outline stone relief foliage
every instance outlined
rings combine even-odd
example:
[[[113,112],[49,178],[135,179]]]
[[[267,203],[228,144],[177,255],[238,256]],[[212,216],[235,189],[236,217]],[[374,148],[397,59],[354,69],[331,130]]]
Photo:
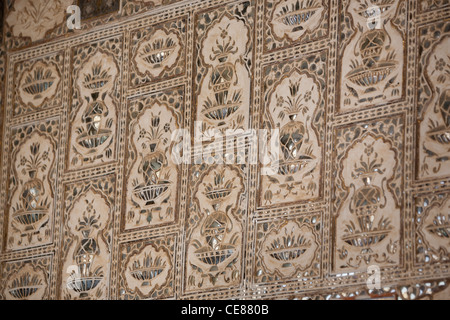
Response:
[[[255,266],[254,277],[253,281],[257,283],[268,283],[283,280],[287,281],[292,280],[297,281],[299,277],[310,278],[315,278],[320,277],[321,265],[320,267],[321,255],[320,243],[321,235],[321,214],[314,214],[305,216],[288,219],[282,219],[257,223],[256,231],[256,243]]]
[[[251,89],[251,63],[252,57],[251,52],[253,45],[252,30],[253,14],[250,0],[235,6],[229,6],[197,15],[195,60],[197,72],[194,102],[197,112],[196,120],[204,122],[201,131],[203,138],[208,139],[212,134],[211,130],[219,130],[223,133],[228,130],[235,133],[239,130],[244,130],[248,129]]]
[[[186,40],[186,19],[178,19],[168,22],[148,28],[148,27],[136,30],[132,34],[132,48],[133,61],[131,64],[131,70],[130,82],[132,86],[141,86],[154,81],[173,78],[181,75],[185,73],[186,57],[186,50],[185,46]]]
[[[51,243],[53,239],[52,229],[53,231],[56,184],[57,178],[57,162],[59,155],[56,147],[59,141],[59,123],[55,120],[38,124],[14,128],[12,133],[14,138],[12,144],[13,148],[10,158],[10,164],[8,204],[6,211],[8,216],[6,243],[7,250],[20,250]]]
[[[165,299],[174,297],[174,278],[175,274],[174,267],[174,254],[176,241],[174,236],[159,238],[139,242],[124,244],[121,247],[122,260],[120,277],[121,299],[127,300],[144,299]]]
[[[114,200],[115,192],[115,179],[112,175],[97,179],[94,179],[88,183],[81,182],[65,186],[65,207],[63,220],[62,265],[60,277],[60,287],[59,298],[73,300],[107,299],[109,295],[108,291],[111,263],[111,249]]]
[[[418,174],[418,179],[428,179],[434,177],[450,176],[450,170],[449,162],[450,158],[450,55],[448,51],[450,44],[450,23],[440,23],[436,25],[426,27],[422,30],[430,32],[433,31],[438,37],[432,37],[432,34],[421,33],[421,47],[423,51],[421,62],[420,74],[418,99],[419,103],[418,110],[419,127],[420,133],[418,141],[417,151],[419,163]]]
[[[339,84],[340,94],[339,111],[344,112],[358,110],[366,107],[394,102],[402,98],[404,91],[404,68],[405,62],[403,45],[405,37],[404,30],[398,22],[400,15],[407,14],[401,10],[404,4],[403,0],[356,0],[347,2],[343,9],[353,20],[353,34],[341,56],[340,63],[341,76]]]
[[[81,47],[74,49],[74,73],[75,77],[73,81],[74,93],[69,119],[71,128],[70,133],[70,150],[67,161],[69,169],[74,170],[104,163],[111,162],[116,157],[118,110],[120,103],[121,89],[121,81],[119,81],[121,66],[120,56],[122,39],[111,39],[86,47]]]
[[[49,296],[49,286],[50,270],[52,262],[52,256],[47,256],[45,257],[22,261],[4,263],[1,280],[3,280],[3,291],[2,293],[5,300],[47,300]]]
[[[181,167],[172,162],[172,152],[175,144],[171,139],[173,132],[182,127],[184,120],[183,114],[184,110],[184,88],[178,88],[132,101],[129,110],[129,123],[127,169],[127,180],[125,198],[126,205],[125,230],[151,226],[155,226],[174,222],[178,216],[178,194],[180,186]]]
[[[267,21],[269,21],[270,26],[264,30],[265,34],[265,51],[270,51],[287,46],[293,43],[303,43],[321,39],[329,35],[329,1],[325,0],[265,0],[265,16]]]
[[[337,202],[335,199],[335,258],[334,267],[335,271],[354,270],[366,270],[368,266],[375,264],[384,267],[394,266],[400,264],[400,235],[401,229],[403,180],[398,171],[402,166],[403,130],[401,117],[391,120],[381,120],[368,126],[364,130],[358,125],[338,129],[335,155],[339,155],[336,160],[335,169],[339,177],[334,186]]]
[[[239,168],[228,166],[217,166],[203,169],[194,166],[190,172],[198,179],[191,194],[191,204],[187,219],[188,223],[186,248],[185,287],[186,292],[210,290],[214,288],[230,288],[240,285],[242,274],[242,246],[244,225],[242,223],[246,214],[246,200],[244,195],[246,191],[242,178],[243,174]]]
[[[416,263],[421,264],[428,264],[449,261],[450,257],[448,250],[450,246],[450,202],[448,193],[442,193],[438,194],[426,195],[416,197],[415,202],[415,226],[416,232],[415,239]]]
[[[298,61],[283,63],[267,67],[265,71],[267,75],[264,85],[265,91],[264,100],[266,106],[263,119],[262,128],[271,130],[279,129],[280,160],[272,157],[270,163],[275,174],[260,176],[261,182],[259,201],[260,206],[268,206],[316,199],[320,197],[323,179],[321,165],[322,161],[326,111],[326,82],[325,80],[327,55],[325,51],[313,56],[309,56]]]
[[[55,108],[61,108],[62,102],[62,66],[64,62],[63,55],[60,53],[34,61],[22,61],[15,65],[14,79],[15,85],[15,99],[13,111],[13,116],[19,116],[46,109]]]
[[[45,0],[15,0],[6,18],[6,22],[9,26],[14,37],[19,37],[30,38],[32,42],[33,42],[43,39],[48,32],[64,22],[66,15],[66,8],[73,3],[73,0],[55,0],[51,1]]]

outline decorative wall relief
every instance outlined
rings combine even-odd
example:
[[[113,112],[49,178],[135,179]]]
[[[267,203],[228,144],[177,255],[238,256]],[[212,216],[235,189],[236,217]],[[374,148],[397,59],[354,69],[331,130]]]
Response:
[[[358,125],[337,129],[335,141],[336,146],[334,171],[338,173],[334,187],[334,193],[336,194],[335,207],[335,262],[334,270],[338,271],[351,270],[367,270],[368,266],[375,264],[382,267],[398,266],[401,262],[400,250],[401,246],[400,238],[402,215],[402,197],[403,183],[402,174],[403,122],[402,118],[394,118],[390,120],[382,120],[366,125],[367,129]]]
[[[265,17],[269,24],[268,28],[264,28],[265,43],[264,50],[270,51],[282,48],[294,43],[303,43],[318,40],[328,36],[329,32],[329,1],[323,0],[265,0]]]
[[[109,298],[109,283],[111,263],[111,249],[114,201],[115,193],[115,179],[112,175],[96,179],[92,179],[87,182],[80,182],[65,186],[65,206],[63,222],[63,234],[61,258],[63,262],[60,276],[59,299],[80,300],[105,299]]]
[[[256,245],[255,264],[255,268],[253,278],[253,282],[258,283],[269,283],[282,280],[289,281],[298,281],[298,278],[316,278],[321,276],[321,256],[320,241],[322,232],[321,227],[321,214],[316,214],[287,219],[279,219],[272,221],[257,222],[255,230]]]
[[[132,40],[131,46],[133,59],[130,63],[131,70],[130,83],[132,87],[141,86],[151,82],[164,79],[164,80],[180,76],[185,73],[186,59],[186,19],[176,19],[176,20],[163,23],[155,26],[139,29],[132,32]]]
[[[327,72],[326,62],[328,57],[327,52],[323,51],[313,56],[308,56],[294,62],[285,62],[266,67],[265,72],[267,76],[263,85],[265,90],[264,101],[265,109],[261,127],[270,130],[279,129],[280,159],[271,158],[271,165],[276,173],[269,175],[260,175],[261,185],[259,199],[259,205],[264,207],[288,203],[319,199],[323,183],[321,166],[323,155],[323,145],[325,134],[326,120],[326,82],[324,77]],[[281,73],[284,76],[278,77]]]
[[[30,38],[32,42],[43,39],[48,32],[64,22],[65,22],[66,12],[66,8],[74,2],[73,0],[54,0],[50,1],[44,0],[15,0],[6,18],[6,22],[10,28],[14,37],[23,37]]]
[[[345,49],[340,55],[340,65],[339,98],[340,112],[345,112],[359,110],[372,106],[390,103],[401,99],[404,94],[404,76],[405,54],[404,41],[405,37],[404,22],[406,13],[402,10],[406,3],[401,0],[358,0],[354,1],[346,1],[347,5],[343,4],[343,10],[353,18],[353,34]]]
[[[227,166],[216,166],[208,169],[204,172],[195,167],[192,168],[192,174],[199,178],[191,194],[191,205],[187,216],[186,247],[185,288],[186,292],[199,291],[205,291],[213,289],[235,287],[241,282],[242,272],[242,244],[244,227],[243,223],[246,213],[246,201],[244,196],[245,188],[242,178],[242,174],[238,168]]]
[[[450,55],[448,51],[450,44],[450,23],[442,23],[422,27],[420,48],[423,48],[419,70],[420,76],[419,81],[418,104],[417,112],[419,133],[417,151],[418,162],[417,175],[417,179],[427,179],[435,177],[441,177],[450,176],[450,167],[449,163],[450,159]],[[424,32],[434,32],[430,34]]]
[[[132,243],[122,244],[121,249],[122,260],[120,278],[120,298],[125,300],[144,299],[165,299],[174,297],[175,261],[174,262],[176,240],[175,236],[171,235],[170,236]]]
[[[251,91],[252,57],[253,40],[252,31],[253,14],[250,5],[252,1],[246,1],[236,7],[228,6],[214,11],[206,12],[197,16],[195,62],[196,72],[194,104],[197,113],[196,120],[204,122],[201,129],[204,138],[208,139],[211,133],[207,130],[220,130],[223,134],[227,130],[232,132],[240,129],[244,130],[248,129]]]
[[[7,300],[47,300],[49,297],[49,290],[50,276],[52,261],[52,255],[43,257],[14,262],[7,262],[3,264],[2,275],[2,286],[3,290],[0,296]]]
[[[53,234],[55,195],[58,180],[57,163],[59,156],[57,148],[59,141],[59,123],[56,119],[49,121],[22,127],[13,128],[12,133],[13,139],[10,160],[9,187],[8,200],[5,213],[8,217],[5,248],[7,250],[19,250],[47,244],[53,242]]]
[[[129,126],[126,163],[127,172],[126,187],[124,194],[126,206],[124,220],[125,230],[172,223],[178,218],[178,211],[181,174],[181,167],[173,162],[172,155],[174,143],[171,139],[173,132],[182,127],[184,120],[184,88],[183,87],[133,100],[130,104],[128,116]]]
[[[69,115],[70,127],[70,150],[68,154],[67,166],[71,171],[113,161],[116,157],[118,108],[120,104],[121,86],[119,81],[121,65],[119,56],[121,51],[121,40],[116,38],[103,41],[99,44],[95,44],[91,47],[81,47],[74,49],[74,72],[75,78],[72,83],[74,87],[71,111]],[[93,52],[88,54],[85,52]]]
[[[416,230],[415,239],[415,249],[416,263],[422,265],[450,261],[449,249],[450,245],[450,201],[448,192],[434,194],[417,196],[415,200],[415,226]]]
[[[51,56],[43,58],[39,60],[31,61],[27,60],[16,63],[14,75],[15,89],[15,99],[13,111],[13,116],[19,116],[46,109],[62,107],[62,66],[64,62],[63,56],[60,52]]]

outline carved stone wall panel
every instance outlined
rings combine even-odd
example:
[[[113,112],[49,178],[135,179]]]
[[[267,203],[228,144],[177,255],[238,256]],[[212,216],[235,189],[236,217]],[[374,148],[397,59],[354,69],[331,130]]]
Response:
[[[120,298],[125,300],[146,299],[169,299],[175,297],[175,271],[176,263],[175,259],[176,239],[175,235],[168,236],[136,242],[121,244],[120,249],[120,257],[121,261],[120,268],[121,272],[119,281],[120,293]]]
[[[50,284],[53,256],[48,256],[17,261],[6,262],[2,263],[1,274],[2,290],[0,297],[5,300],[48,300],[50,292]]]
[[[112,246],[113,236],[112,229],[114,222],[114,201],[116,194],[116,179],[114,175],[109,175],[85,181],[81,181],[65,185],[64,192],[64,211],[62,224],[63,228],[60,257],[61,257],[58,284],[58,299],[82,300],[87,299],[108,299],[110,282]]]
[[[181,183],[181,166],[174,163],[172,156],[175,144],[171,139],[176,130],[181,129],[184,124],[185,99],[184,86],[131,100],[128,107],[126,162],[126,177],[123,195],[125,204],[122,227],[126,231],[142,228],[155,227],[177,223],[179,215]]]
[[[59,119],[54,119],[11,128],[8,161],[8,191],[4,205],[4,213],[5,217],[4,224],[4,251],[11,251],[27,249],[52,243],[54,239],[53,233],[55,220],[56,194],[61,174],[58,169],[58,162],[60,158],[60,153],[57,146],[60,142],[60,126]]]
[[[340,6],[341,17],[350,29],[347,34],[341,32],[341,38],[344,34],[339,53],[339,66],[340,77],[338,81],[338,112],[348,112],[391,103],[403,100],[405,94],[406,76],[405,69],[406,63],[405,56],[406,48],[405,48],[407,20],[407,1],[399,0],[380,1],[376,0],[357,0],[353,1],[343,1]]]
[[[384,119],[336,128],[334,134],[334,144],[336,148],[333,155],[333,170],[334,174],[333,193],[335,197],[333,204],[333,229],[335,234],[334,245],[334,271],[341,272],[348,270],[366,271],[369,266],[375,264],[384,268],[402,266],[402,237],[404,213],[402,209],[404,198],[403,192],[404,184],[403,174],[404,144],[404,119],[401,115]]]
[[[323,189],[323,170],[324,146],[326,130],[327,88],[326,76],[328,72],[328,51],[323,51],[311,54],[294,61],[287,61],[265,67],[263,72],[266,76],[264,80],[262,91],[264,95],[263,99],[265,108],[260,128],[271,130],[279,130],[280,159],[273,158],[267,168],[260,164],[260,181],[259,206],[263,207],[317,200],[321,197]],[[265,170],[272,169],[273,173],[268,175]]]
[[[450,192],[445,192],[416,196],[415,201],[415,262],[420,265],[427,265],[435,263],[448,263],[450,260],[449,250],[450,228],[450,203],[449,198]]]
[[[443,21],[420,27],[418,30],[419,38],[418,46],[421,54],[418,58],[418,82],[417,133],[418,133],[416,151],[417,160],[416,177],[421,180],[450,176],[450,152],[449,148],[450,140],[450,118],[449,114],[450,98],[450,57],[448,50],[450,43],[450,22]]]
[[[449,234],[450,185],[448,119],[450,4],[448,0],[95,0],[0,0],[0,5],[0,91],[0,299],[119,299],[123,300],[196,299],[419,300],[450,299]],[[82,12],[81,30],[67,29],[67,5],[78,4]],[[382,289],[368,290],[369,267],[380,267]],[[234,145],[224,139],[231,132]],[[273,158],[278,147],[280,158]]]
[[[186,32],[187,22],[186,18],[182,18],[160,24],[155,26],[142,28],[132,31],[131,36],[131,41],[130,82],[130,87],[137,87],[160,80],[166,80],[184,75],[186,67]]]
[[[5,28],[6,42],[8,47],[13,48],[21,47],[53,37],[51,34],[61,35],[65,32],[66,18],[66,11],[67,7],[75,3],[75,0],[56,0],[52,1],[42,0],[15,0],[10,2],[6,5],[5,22]]]
[[[195,111],[195,120],[202,123],[201,131],[203,140],[211,137],[212,131],[219,130],[220,132],[245,130],[249,128],[253,61],[254,38],[253,34],[254,22],[254,0],[251,1],[244,1],[236,5],[230,4],[213,10],[200,13],[195,16],[194,61],[194,99],[193,104]]]
[[[253,283],[258,285],[275,283],[282,281],[286,283],[291,282],[298,282],[298,278],[305,279],[321,278],[322,212],[287,218],[281,218],[274,220],[258,221],[255,230],[256,247],[255,246]]]
[[[247,187],[245,183],[246,169],[235,166],[224,165],[216,166],[203,166],[193,166],[190,171],[190,182],[193,186],[189,194],[189,208],[186,219],[186,233],[185,254],[186,258],[184,270],[184,293],[202,293],[222,289],[239,288],[242,282],[243,272],[243,240],[247,211]]]
[[[62,108],[62,97],[64,56],[61,52],[36,60],[28,60],[16,62],[14,72],[14,97],[13,116],[23,116],[32,113],[54,108]]]
[[[326,0],[265,0],[265,21],[268,23],[264,29],[264,52],[268,52],[283,48],[296,44],[302,44],[323,39],[329,37],[330,21],[330,1]]]
[[[71,103],[69,107],[69,151],[66,157],[66,167],[71,171],[112,162],[117,159],[117,145],[118,141],[117,130],[119,119],[122,92],[121,87],[122,53],[123,38],[118,37],[108,39],[77,47],[72,50],[72,63],[73,71],[71,84],[72,88]]]

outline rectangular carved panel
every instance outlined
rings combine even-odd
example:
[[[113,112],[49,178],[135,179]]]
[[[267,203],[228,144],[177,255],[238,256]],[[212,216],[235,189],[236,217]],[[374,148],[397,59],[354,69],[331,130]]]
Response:
[[[5,223],[4,251],[21,250],[49,244],[53,242],[53,234],[55,219],[57,185],[60,183],[60,173],[58,169],[60,154],[57,147],[60,142],[60,122],[58,118],[11,128],[10,151],[8,158],[8,191],[4,213],[6,218]]]
[[[112,175],[69,184],[65,186],[63,226],[63,235],[60,256],[62,260],[59,277],[58,298],[74,300],[83,299],[109,299],[109,290],[112,247],[112,231],[114,220],[114,203],[116,178]]]
[[[269,130],[279,130],[280,159],[272,158],[271,165],[276,166],[274,174],[263,174],[263,169],[260,164],[260,174],[261,184],[259,198],[259,206],[269,206],[317,200],[321,197],[323,186],[323,173],[324,141],[326,133],[327,86],[326,81],[328,54],[327,50],[306,56],[294,61],[288,61],[265,67],[263,74],[267,75],[263,84],[265,108],[261,128]]]
[[[334,144],[336,148],[333,155],[333,167],[334,175],[333,192],[335,199],[333,204],[334,222],[333,228],[335,233],[334,246],[334,271],[339,272],[349,270],[365,270],[372,265],[391,267],[401,265],[402,260],[401,249],[402,245],[401,238],[402,223],[404,214],[403,209],[403,193],[404,183],[403,179],[404,153],[404,116],[396,116],[388,119],[381,119],[359,124],[354,124],[337,128],[334,133]]]
[[[181,129],[184,123],[184,87],[180,87],[132,100],[128,108],[128,124],[126,160],[126,184],[124,190],[124,198],[125,210],[123,218],[123,229],[128,230],[172,224],[178,220],[179,214],[179,196],[181,181],[181,166],[174,163],[172,156],[174,144],[171,139],[176,130]]]

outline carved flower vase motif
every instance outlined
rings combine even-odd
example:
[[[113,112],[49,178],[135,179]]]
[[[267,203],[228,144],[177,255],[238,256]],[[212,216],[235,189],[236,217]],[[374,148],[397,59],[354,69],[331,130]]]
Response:
[[[238,282],[241,274],[239,258],[241,254],[242,228],[240,221],[237,215],[240,211],[236,204],[243,187],[239,176],[235,170],[227,167],[210,169],[197,187],[196,194],[198,198],[198,213],[192,213],[200,218],[193,229],[189,231],[188,262],[187,289],[201,288],[205,289]]]
[[[315,198],[319,195],[318,183],[320,176],[320,169],[319,162],[322,156],[317,133],[313,128],[313,121],[320,99],[319,86],[311,75],[294,70],[277,84],[270,97],[268,108],[268,119],[271,128],[279,130],[279,157],[270,154],[270,164],[266,167],[274,173],[269,176],[262,176],[264,186],[261,190],[264,201],[262,205],[271,205],[282,202],[290,202]]]
[[[398,261],[398,249],[400,212],[388,186],[388,181],[392,177],[396,159],[395,154],[388,143],[369,134],[354,143],[347,153],[342,174],[349,193],[339,212],[337,230],[337,241],[339,268],[351,268],[356,270],[375,263],[391,265]]]
[[[271,26],[275,35],[279,38],[287,37],[292,41],[298,41],[305,33],[310,32],[317,28],[321,21],[324,9],[321,0],[281,0],[275,7],[271,23]]]
[[[402,35],[393,22],[400,1],[396,0],[363,0],[350,1],[347,9],[354,21],[355,34],[343,53],[342,65],[341,96],[341,111],[347,111],[381,102],[385,103],[400,98],[402,94],[402,88],[401,81],[403,77],[404,52]]]
[[[84,163],[94,163],[97,161],[105,161],[112,156],[113,148],[113,138],[116,125],[116,109],[111,94],[118,72],[118,70],[112,57],[100,52],[98,52],[90,58],[80,71],[77,84],[81,94],[84,98],[83,103],[76,117],[73,125],[74,129],[72,140],[74,144],[75,155],[72,159],[72,165],[78,166]]]
[[[110,222],[108,217],[110,210],[104,197],[99,193],[91,189],[76,199],[67,216],[66,226],[69,233],[65,240],[67,248],[64,255],[63,276],[63,280],[61,289],[64,299],[75,299],[88,300],[94,298],[100,299],[106,295],[105,286],[108,282],[110,253],[109,245],[105,237],[105,230]]]
[[[169,273],[172,267],[169,256],[163,248],[156,248],[152,245],[149,245],[139,252],[131,256],[127,265],[127,271],[125,275],[127,282],[127,286],[131,289],[140,292],[142,296],[147,296],[152,292],[162,287],[166,284]]]
[[[55,158],[52,143],[45,136],[35,133],[23,144],[22,148],[17,155],[17,168],[19,176],[18,180],[21,186],[13,195],[11,221],[12,226],[17,232],[17,245],[21,246],[34,244],[43,241],[44,236],[41,232],[44,227],[48,224],[52,212],[53,202],[52,198],[53,192],[48,179],[52,169],[52,165]]]
[[[419,150],[420,154],[421,168],[420,173],[421,177],[444,176],[450,174],[450,169],[447,164],[450,157],[450,56],[448,53],[448,47],[450,44],[450,37],[447,36],[438,43],[429,55],[428,65],[424,68],[430,82],[431,88],[433,94],[426,107],[423,120],[420,124],[420,129],[422,133],[420,137],[420,146]]]
[[[142,102],[143,111],[130,126],[133,133],[130,137],[131,150],[136,157],[133,157],[127,184],[127,228],[132,228],[157,225],[171,222],[175,217],[175,211],[177,203],[178,173],[179,167],[172,162],[171,155],[173,144],[171,138],[174,131],[178,128],[176,122],[177,116],[168,105],[153,99],[153,102]]]
[[[42,269],[33,265],[32,263],[25,263],[22,267],[11,275],[7,280],[5,290],[4,292],[7,298],[13,300],[38,300],[43,298],[47,284],[45,275]]]
[[[47,63],[40,61],[38,61],[28,70],[24,72],[19,83],[19,93],[21,100],[26,104],[30,104],[33,108],[37,108],[47,101],[54,97],[60,83],[60,76],[56,66],[52,63]]]
[[[262,245],[261,252],[265,267],[269,272],[281,274],[284,277],[293,277],[297,272],[304,271],[310,267],[314,260],[319,247],[318,238],[311,226],[304,224],[300,225],[296,222],[292,221],[286,221],[281,225],[279,229],[274,229],[269,232]]]
[[[167,33],[164,29],[159,29],[152,33],[148,39],[144,39],[139,46],[136,55],[135,60],[138,71],[142,74],[149,73],[152,77],[159,77],[164,70],[172,68],[176,63],[181,49],[179,36],[173,32]]]
[[[250,37],[247,33],[248,29],[243,22],[224,16],[221,20],[217,22],[210,28],[204,41],[203,42],[204,46],[201,52],[205,63],[209,67],[206,77],[203,79],[198,104],[201,108],[197,120],[206,122],[206,129],[231,130],[242,129],[246,128],[248,121],[248,110],[243,110],[248,107],[250,100],[250,81],[249,72],[244,64],[243,58],[246,53],[247,43]]]

